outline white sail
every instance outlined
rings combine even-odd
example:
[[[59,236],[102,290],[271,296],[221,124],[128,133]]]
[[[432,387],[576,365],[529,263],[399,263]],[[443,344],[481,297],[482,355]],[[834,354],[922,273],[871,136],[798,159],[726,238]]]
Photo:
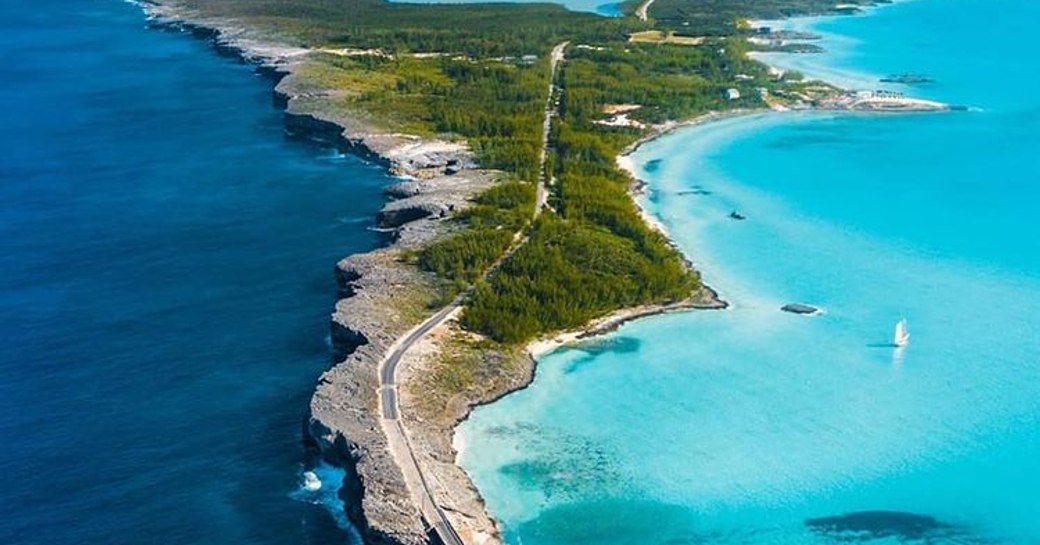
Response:
[[[909,342],[909,333],[908,333],[905,318],[896,324],[893,344],[898,347],[906,346]]]

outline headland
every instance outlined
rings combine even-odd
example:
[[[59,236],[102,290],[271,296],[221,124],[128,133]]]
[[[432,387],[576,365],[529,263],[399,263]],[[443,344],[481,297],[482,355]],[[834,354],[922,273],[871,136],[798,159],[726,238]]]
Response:
[[[455,463],[454,428],[473,408],[525,387],[534,378],[534,356],[566,343],[600,334],[638,317],[693,308],[725,308],[713,290],[701,284],[692,263],[632,201],[639,184],[625,167],[625,156],[643,142],[685,125],[768,108],[909,111],[944,109],[943,105],[886,97],[866,97],[776,71],[747,58],[746,30],[724,10],[685,40],[644,44],[630,42],[630,35],[658,28],[654,15],[677,18],[676,0],[644,2],[641,16],[609,20],[546,6],[497,6],[460,34],[456,23],[476,16],[468,6],[389,6],[378,0],[357,0],[340,10],[309,0],[248,6],[236,1],[161,0],[143,4],[157,26],[184,30],[214,41],[218,50],[244,59],[275,78],[274,103],[284,109],[288,134],[323,141],[382,165],[403,180],[386,191],[393,200],[378,214],[378,226],[393,231],[392,244],[373,252],[346,257],[335,268],[341,295],[331,319],[334,366],[320,378],[310,405],[307,439],[327,460],[348,470],[343,494],[348,516],[368,543],[498,543],[502,534],[466,473]],[[750,0],[741,17],[766,15]],[[526,23],[519,32],[503,31],[509,21]],[[827,11],[823,3],[803,2],[803,9]]]

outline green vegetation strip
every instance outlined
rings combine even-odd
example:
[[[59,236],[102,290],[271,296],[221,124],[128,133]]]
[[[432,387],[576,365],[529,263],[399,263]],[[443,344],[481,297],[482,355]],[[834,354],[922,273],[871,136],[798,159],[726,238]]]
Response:
[[[715,109],[762,105],[757,94],[748,91],[747,98],[732,104],[721,97],[723,89],[732,84],[733,74],[740,70],[756,75],[740,85],[764,84],[765,68],[745,60],[738,41],[719,41],[706,47],[620,44],[605,44],[571,49],[562,70],[563,100],[551,137],[555,150],[552,172],[558,181],[551,201],[558,215],[542,215],[527,245],[520,249],[488,282],[478,284],[474,298],[462,317],[463,325],[504,343],[521,342],[552,331],[579,327],[594,318],[620,308],[653,303],[669,303],[689,297],[700,284],[664,236],[646,226],[628,193],[631,179],[615,165],[617,155],[645,134],[645,129],[601,126],[605,106],[634,103],[642,106],[630,114],[634,119],[651,122],[690,117]]]
[[[681,300],[699,289],[698,279],[667,240],[644,223],[628,193],[631,179],[614,164],[617,154],[647,134],[649,124],[690,118],[711,111],[764,106],[764,94],[780,102],[799,88],[769,77],[765,66],[747,59],[744,19],[833,11],[835,3],[824,0],[655,0],[647,24],[630,17],[610,18],[572,12],[550,4],[429,5],[389,3],[379,0],[184,0],[203,15],[234,18],[284,41],[321,49],[298,75],[302,88],[314,90],[318,105],[384,129],[468,141],[483,167],[504,171],[504,181],[479,197],[473,207],[456,219],[458,232],[411,255],[417,265],[446,280],[445,300],[475,282],[476,288],[461,318],[463,326],[499,343],[518,343],[556,330],[579,327],[591,319],[624,307]],[[564,40],[571,43],[557,78],[563,95],[551,131],[547,170],[552,181],[549,210],[532,224],[549,70],[548,50]],[[527,242],[487,279],[484,272],[517,242],[516,233],[528,233]],[[607,123],[619,108],[627,110],[626,118]],[[630,14],[637,3],[629,1],[624,7]],[[867,0],[851,0],[845,4],[867,4]],[[740,98],[725,96],[735,88]],[[638,31],[642,40],[628,41]]]

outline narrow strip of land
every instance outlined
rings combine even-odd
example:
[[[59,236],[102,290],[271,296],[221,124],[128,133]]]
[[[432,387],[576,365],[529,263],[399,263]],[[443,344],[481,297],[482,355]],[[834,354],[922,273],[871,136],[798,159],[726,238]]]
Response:
[[[438,312],[423,322],[396,343],[379,367],[379,401],[382,426],[386,434],[391,455],[404,474],[406,483],[418,504],[423,517],[446,545],[465,545],[442,509],[438,506],[401,421],[396,376],[398,365],[409,350],[431,331],[442,325],[459,311],[467,297],[472,293],[472,285]],[[546,170],[552,119],[557,113],[556,86],[555,82],[559,65],[564,59],[564,53],[569,41],[555,45],[551,52],[548,95],[544,112],[542,145],[534,215],[535,221],[547,203],[548,193],[546,185],[550,174]],[[529,237],[517,234],[518,241],[490,267],[482,276],[486,278],[517,250],[525,244]]]

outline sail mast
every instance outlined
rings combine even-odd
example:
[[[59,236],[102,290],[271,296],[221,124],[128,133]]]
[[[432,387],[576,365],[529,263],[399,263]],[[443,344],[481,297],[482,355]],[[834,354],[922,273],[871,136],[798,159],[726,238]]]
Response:
[[[895,346],[900,347],[905,346],[909,341],[909,335],[906,324],[906,320],[902,319],[896,324],[893,341]]]

